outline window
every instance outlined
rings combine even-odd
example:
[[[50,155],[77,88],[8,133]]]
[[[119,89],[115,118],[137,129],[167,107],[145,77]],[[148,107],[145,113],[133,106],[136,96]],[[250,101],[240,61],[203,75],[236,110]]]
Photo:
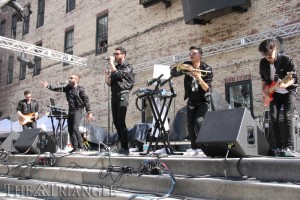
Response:
[[[12,17],[11,33],[11,37],[12,39],[16,39],[16,32],[17,26],[17,22],[18,18],[17,20],[17,14],[14,14]]]
[[[68,30],[65,34],[65,47],[64,51],[65,53],[73,55],[73,50],[74,34],[74,30],[72,29],[73,30]],[[68,63],[64,63],[64,65],[68,65]]]
[[[96,43],[96,55],[101,54],[107,52],[108,36],[108,15],[106,15],[97,18],[97,31],[96,36],[97,34]]]
[[[44,19],[45,5],[45,0],[39,0],[38,3],[37,19],[37,28],[41,27],[41,25],[42,27],[44,23]]]
[[[67,0],[66,7],[66,12],[69,12],[75,9],[75,0]]]
[[[4,36],[5,34],[5,20],[2,20],[0,26],[0,36]]]
[[[29,33],[29,25],[30,15],[25,17],[24,18],[23,25],[23,29],[22,34],[25,35]],[[30,10],[30,6],[28,6],[28,10]]]
[[[24,80],[26,77],[26,69],[27,65],[23,63],[20,63],[20,67],[19,80]]]
[[[251,113],[253,117],[253,104],[252,89],[251,80],[243,80],[245,81],[240,81],[236,82],[228,83],[225,84],[226,98],[227,102],[229,102],[232,108],[244,107],[248,109]]]
[[[41,71],[41,57],[37,56],[34,56],[34,62],[35,64],[33,70],[33,76],[39,75]],[[41,48],[42,44],[41,42],[37,44],[36,45],[36,46],[40,46]]]
[[[10,56],[8,61],[8,65],[7,78],[7,84],[8,84],[12,83],[13,75],[14,60],[14,57],[12,56]]]

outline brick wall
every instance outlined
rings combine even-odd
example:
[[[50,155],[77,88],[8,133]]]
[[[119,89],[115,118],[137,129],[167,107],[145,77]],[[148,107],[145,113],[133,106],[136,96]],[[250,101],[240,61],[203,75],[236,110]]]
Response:
[[[203,47],[240,38],[278,27],[299,22],[300,18],[300,3],[296,0],[269,0],[265,1],[251,0],[252,6],[244,13],[232,13],[216,19],[204,26],[198,25],[185,25],[183,18],[181,0],[172,0],[172,5],[167,9],[162,2],[145,9],[139,4],[139,0],[92,0],[88,1],[77,0],[75,10],[66,13],[65,1],[56,0],[46,1],[45,16],[45,21],[43,26],[36,29],[37,1],[19,0],[19,4],[23,5],[29,2],[33,11],[30,20],[30,27],[29,34],[22,36],[22,23],[18,22],[17,33],[17,39],[32,44],[42,40],[43,47],[64,52],[64,32],[69,27],[74,26],[74,55],[83,56],[88,59],[88,67],[82,67],[70,65],[66,66],[56,61],[46,58],[42,58],[42,70],[40,75],[33,76],[32,70],[27,69],[26,79],[19,81],[19,62],[15,60],[13,84],[6,85],[7,64],[9,55],[17,57],[19,53],[0,48],[0,58],[3,62],[0,87],[0,111],[16,120],[15,108],[18,101],[23,98],[23,91],[29,89],[40,104],[42,115],[48,111],[49,97],[54,97],[57,102],[63,102],[63,106],[66,107],[65,97],[60,94],[41,88],[40,80],[46,80],[53,84],[67,80],[70,74],[77,73],[82,76],[80,84],[85,87],[89,96],[96,119],[96,123],[103,127],[108,127],[108,109],[109,89],[104,83],[104,71],[107,63],[101,60],[102,56],[110,55],[116,46],[123,46],[128,50],[127,59],[134,65],[145,63],[144,68],[148,68],[148,70],[139,69],[136,73],[136,82],[133,92],[141,87],[146,87],[146,80],[152,77],[152,70],[145,62],[187,52],[191,44]],[[258,64],[261,56],[257,49],[258,44],[231,51],[224,51],[215,55],[204,57],[204,62],[213,67],[214,75],[213,88],[225,97],[225,79],[244,75],[251,74],[254,103],[254,112],[256,116],[262,115],[263,111],[262,102],[260,94],[261,82],[258,72]],[[106,10],[109,10],[108,39],[108,53],[95,56],[96,24],[96,15]],[[285,50],[294,60],[297,67],[300,62],[299,51],[300,47],[299,36],[285,39]],[[183,78],[174,78],[174,87],[178,95],[175,100],[175,104],[171,105],[170,118],[172,119],[177,110],[184,106],[183,95]],[[131,96],[131,101],[127,117],[128,127],[132,127],[136,123],[141,121],[141,115],[135,105],[136,96]],[[4,7],[0,16],[1,20],[6,19],[6,29],[5,36],[10,37],[11,16],[14,11],[10,8]]]

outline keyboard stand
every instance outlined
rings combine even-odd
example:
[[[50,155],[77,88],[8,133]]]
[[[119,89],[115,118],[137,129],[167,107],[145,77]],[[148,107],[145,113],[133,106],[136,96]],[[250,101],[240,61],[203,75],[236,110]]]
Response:
[[[158,145],[159,139],[161,139],[165,149],[166,153],[170,155],[183,155],[183,153],[174,153],[173,149],[170,146],[169,140],[166,138],[168,138],[168,134],[164,126],[165,122],[167,119],[168,114],[173,98],[176,97],[171,81],[169,81],[169,83],[171,90],[171,95],[162,95],[164,94],[159,95],[156,91],[159,89],[157,88],[152,92],[147,95],[146,96],[148,101],[155,121],[153,134],[152,134],[150,138],[150,142],[146,153],[140,153],[140,155],[148,155],[150,151],[152,144],[153,140],[155,140],[155,144],[153,148],[153,152],[154,151],[156,150]],[[156,95],[160,99],[164,100],[159,111],[158,106],[155,100]],[[169,101],[166,107],[166,112],[164,116],[162,116],[163,114],[164,108],[166,104],[168,97]],[[157,137],[155,135],[157,128],[159,132],[159,133]]]

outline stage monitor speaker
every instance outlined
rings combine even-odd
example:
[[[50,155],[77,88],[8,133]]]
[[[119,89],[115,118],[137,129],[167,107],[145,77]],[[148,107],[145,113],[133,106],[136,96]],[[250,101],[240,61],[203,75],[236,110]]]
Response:
[[[19,137],[20,134],[16,132],[12,131],[7,137],[1,145],[1,149],[2,149],[8,152],[12,152],[13,153],[18,151],[14,148],[14,145],[16,141]]]
[[[243,12],[247,11],[247,8],[251,6],[251,0],[196,0],[182,0],[182,4],[185,23],[188,24],[204,24],[211,22],[209,21],[215,18],[220,17],[233,11],[236,11]]]
[[[14,146],[17,151],[21,153],[36,154],[44,153],[45,152],[56,153],[57,149],[57,147],[54,141],[48,135],[43,129],[24,129],[21,133]]]
[[[269,145],[250,113],[246,108],[238,108],[234,109],[224,110],[208,112],[205,117],[200,131],[197,138],[196,142],[203,151],[207,156],[216,157],[225,157],[227,153],[229,145],[231,146],[229,152],[228,157],[244,157],[249,156],[268,155]]]

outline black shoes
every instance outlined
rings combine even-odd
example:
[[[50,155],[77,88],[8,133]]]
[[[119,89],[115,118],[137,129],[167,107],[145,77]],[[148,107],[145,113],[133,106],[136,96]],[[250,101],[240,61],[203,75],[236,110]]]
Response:
[[[72,153],[76,152],[76,148],[73,148],[72,150],[67,153]]]
[[[129,149],[120,148],[117,153],[123,155],[129,155]]]

